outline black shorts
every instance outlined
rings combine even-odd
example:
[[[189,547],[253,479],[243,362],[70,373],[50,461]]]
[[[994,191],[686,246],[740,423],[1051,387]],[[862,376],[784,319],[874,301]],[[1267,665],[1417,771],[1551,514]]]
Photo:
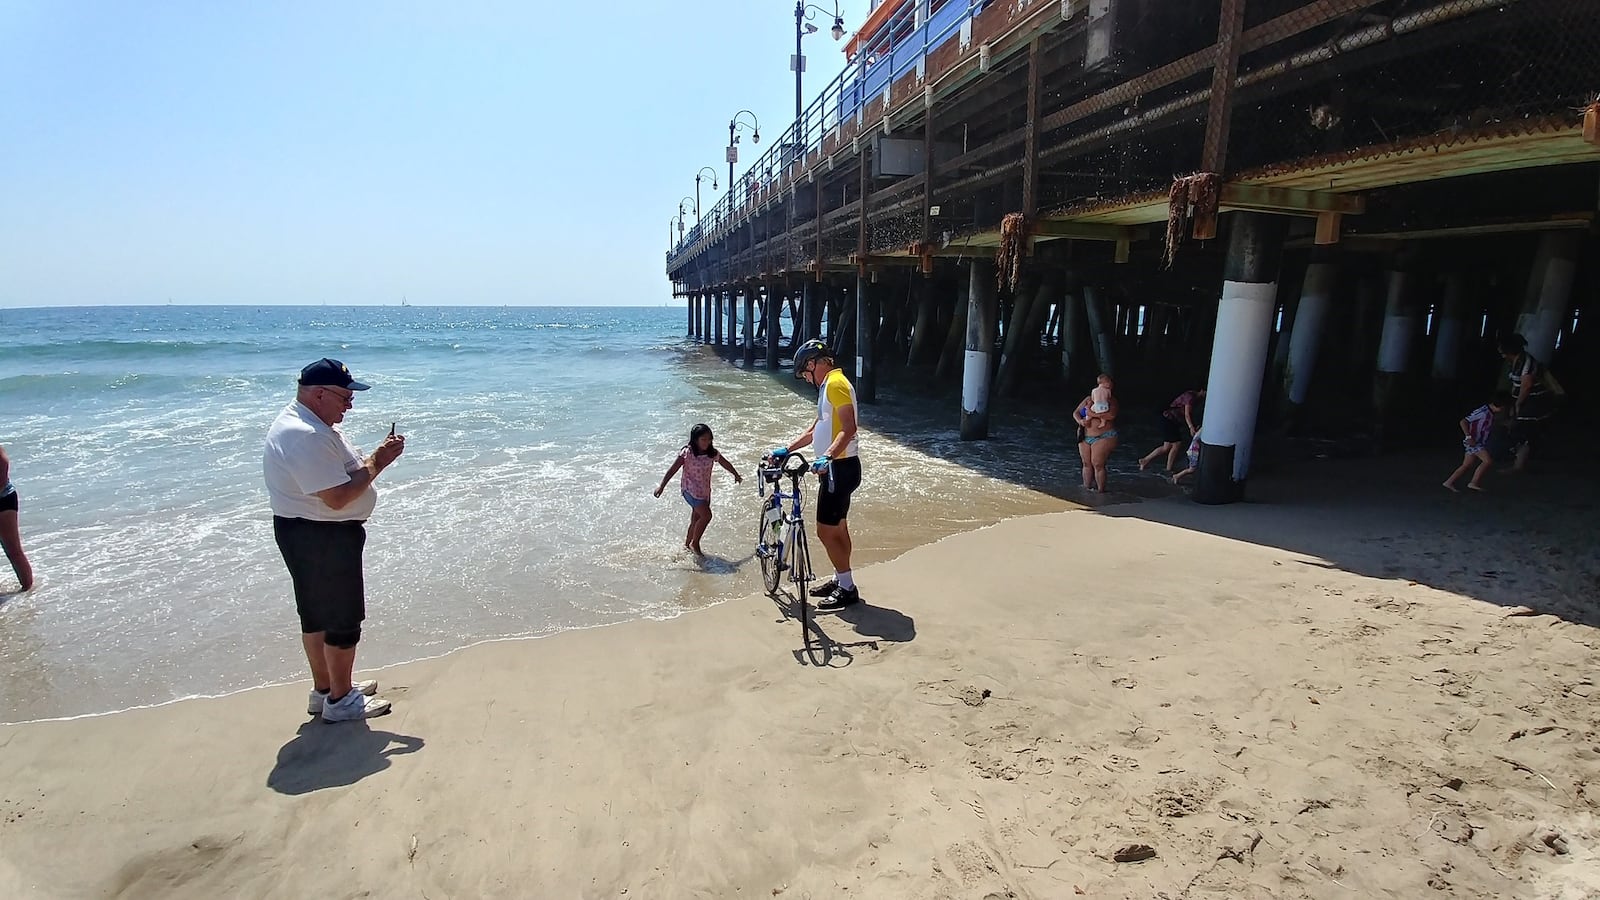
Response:
[[[1187,424],[1162,413],[1160,425],[1163,443],[1183,443],[1191,437],[1187,432]]]
[[[15,512],[19,510],[19,494],[15,490],[0,497],[0,512]]]
[[[823,473],[817,501],[816,518],[820,525],[837,526],[848,517],[852,493],[860,486],[862,478],[862,467],[859,457],[831,460],[828,472]]]
[[[1509,430],[1510,442],[1513,447],[1530,446],[1537,442],[1544,427],[1545,419],[1525,418],[1518,418],[1512,422]]]
[[[273,522],[275,539],[291,576],[302,633],[358,631],[365,617],[362,557],[366,534],[361,521],[327,522],[274,516]]]

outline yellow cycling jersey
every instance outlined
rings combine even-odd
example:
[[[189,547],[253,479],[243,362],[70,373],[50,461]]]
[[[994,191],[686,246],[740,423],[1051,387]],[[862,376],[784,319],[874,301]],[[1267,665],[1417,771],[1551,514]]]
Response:
[[[855,392],[852,385],[841,370],[833,369],[825,378],[819,390],[818,403],[818,417],[813,434],[813,455],[819,457],[825,455],[832,444],[835,436],[841,432],[843,427],[839,415],[840,409],[856,406]],[[848,444],[836,457],[841,459],[855,457],[858,452],[857,439],[853,436]]]

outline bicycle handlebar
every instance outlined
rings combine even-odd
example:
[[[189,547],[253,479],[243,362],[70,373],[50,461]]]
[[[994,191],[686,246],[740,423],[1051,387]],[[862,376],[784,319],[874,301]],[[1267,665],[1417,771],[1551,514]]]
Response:
[[[776,472],[780,476],[786,476],[796,480],[805,475],[809,468],[809,463],[803,455],[797,452],[788,452],[782,458],[782,462],[775,468],[768,464],[775,459],[771,454],[764,455],[759,466],[760,473],[764,474]]]

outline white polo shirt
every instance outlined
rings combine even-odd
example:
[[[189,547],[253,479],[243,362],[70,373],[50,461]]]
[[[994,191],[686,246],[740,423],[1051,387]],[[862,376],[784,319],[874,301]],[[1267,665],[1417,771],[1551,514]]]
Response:
[[[323,422],[308,408],[296,401],[285,408],[270,426],[265,443],[264,475],[274,516],[322,521],[360,521],[370,517],[377,501],[376,490],[370,486],[351,503],[336,511],[330,507],[315,493],[345,484],[363,464],[361,454],[338,429]]]

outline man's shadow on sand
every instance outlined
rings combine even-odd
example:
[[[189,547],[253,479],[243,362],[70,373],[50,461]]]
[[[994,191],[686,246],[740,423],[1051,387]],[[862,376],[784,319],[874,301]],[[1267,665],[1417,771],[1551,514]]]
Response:
[[[371,729],[367,721],[330,724],[317,719],[300,726],[296,736],[279,750],[276,763],[266,780],[267,787],[286,795],[301,795],[326,788],[348,786],[390,767],[392,756],[414,753],[423,748],[424,741],[420,738]]]

